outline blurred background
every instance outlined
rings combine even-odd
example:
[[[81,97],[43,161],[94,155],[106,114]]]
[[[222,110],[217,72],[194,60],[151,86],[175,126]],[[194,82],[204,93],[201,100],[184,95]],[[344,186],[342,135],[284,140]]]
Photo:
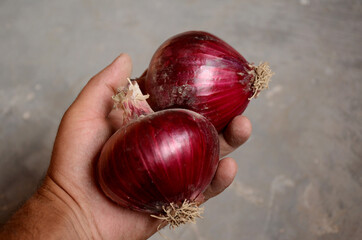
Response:
[[[153,53],[162,42],[173,35],[188,30],[206,30],[220,37],[231,45],[251,62],[268,61],[275,73],[269,89],[251,103],[245,114],[253,123],[253,133],[248,142],[232,154],[239,164],[239,171],[234,183],[221,195],[205,204],[204,219],[173,231],[165,230],[161,232],[171,239],[210,240],[332,239],[361,239],[362,231],[362,0],[204,0],[169,1],[165,0],[144,1],[48,0],[27,1],[23,0],[0,0],[0,222],[4,223],[18,206],[35,191],[48,166],[57,127],[64,112],[89,79],[122,52],[130,53],[134,66],[133,77],[137,77],[146,69]],[[164,239],[157,234],[151,240]]]

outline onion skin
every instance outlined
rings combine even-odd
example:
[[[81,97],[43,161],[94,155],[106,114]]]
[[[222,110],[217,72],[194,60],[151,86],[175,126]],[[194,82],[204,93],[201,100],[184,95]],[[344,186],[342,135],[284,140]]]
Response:
[[[107,142],[103,148],[97,166],[97,179],[103,192],[113,201],[124,207],[143,212],[155,214],[163,214],[163,207],[168,206],[172,203],[181,204],[186,200],[193,201],[203,192],[210,183],[215,173],[218,164],[219,152],[218,134],[212,124],[204,117],[189,110],[175,109],[166,110],[151,114],[132,121],[127,125],[116,132]]]
[[[244,57],[224,41],[209,33],[197,31],[191,31],[176,35],[163,43],[154,54],[148,68],[142,76],[137,80],[143,93],[151,94],[148,102],[154,111],[173,108],[185,108],[199,113],[209,119],[220,133],[228,123],[236,116],[244,112],[251,98],[255,97],[259,93],[260,89],[253,88],[256,72],[256,67],[247,62]]]

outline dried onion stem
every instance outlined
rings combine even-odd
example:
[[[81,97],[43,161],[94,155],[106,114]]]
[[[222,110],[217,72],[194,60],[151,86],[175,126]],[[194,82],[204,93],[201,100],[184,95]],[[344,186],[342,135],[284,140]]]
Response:
[[[118,88],[116,93],[112,98],[114,102],[113,109],[120,109],[124,111],[123,118],[123,123],[128,122],[133,119],[136,119],[143,116],[153,112],[153,111],[145,100],[149,98],[149,94],[144,95],[141,91],[137,82],[133,81],[133,82],[127,77],[128,83],[129,84],[125,87]]]

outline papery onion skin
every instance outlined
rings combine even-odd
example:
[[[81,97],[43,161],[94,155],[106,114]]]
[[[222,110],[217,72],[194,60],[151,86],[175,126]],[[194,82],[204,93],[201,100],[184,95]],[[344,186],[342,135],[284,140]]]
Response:
[[[250,100],[255,95],[252,86],[255,76],[255,67],[246,61],[244,57],[224,41],[209,33],[198,31],[191,31],[176,35],[163,43],[154,54],[148,68],[142,76],[138,79],[142,92],[150,95],[148,102],[153,110],[157,111],[159,110],[173,108],[184,108],[192,110],[201,114],[209,119],[214,125],[219,132],[236,116],[244,112]]]
[[[212,124],[204,117],[189,110],[177,109],[172,109],[151,114],[131,122],[116,132],[107,142],[102,150],[97,166],[97,178],[101,188],[106,195],[115,202],[124,207],[139,211],[156,214],[163,213],[162,207],[171,205],[169,203],[182,204],[183,200],[193,201],[201,194],[210,183],[215,173],[218,164],[219,152],[218,134]]]

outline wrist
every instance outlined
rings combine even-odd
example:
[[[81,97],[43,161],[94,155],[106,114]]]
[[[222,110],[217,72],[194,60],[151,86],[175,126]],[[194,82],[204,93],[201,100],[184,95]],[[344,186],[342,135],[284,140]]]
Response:
[[[53,218],[59,222],[56,224],[60,228],[58,232],[62,234],[64,232],[69,234],[69,239],[93,239],[92,234],[88,221],[81,208],[78,204],[75,199],[71,196],[62,188],[54,182],[51,178],[47,176],[44,181],[42,187],[37,191],[37,195],[39,198],[48,209],[43,209],[47,212],[54,211]]]
[[[31,198],[26,202],[22,208],[18,210],[4,227],[0,236],[9,239],[92,239],[92,232],[80,208],[74,200],[62,189],[47,176],[43,184]]]

